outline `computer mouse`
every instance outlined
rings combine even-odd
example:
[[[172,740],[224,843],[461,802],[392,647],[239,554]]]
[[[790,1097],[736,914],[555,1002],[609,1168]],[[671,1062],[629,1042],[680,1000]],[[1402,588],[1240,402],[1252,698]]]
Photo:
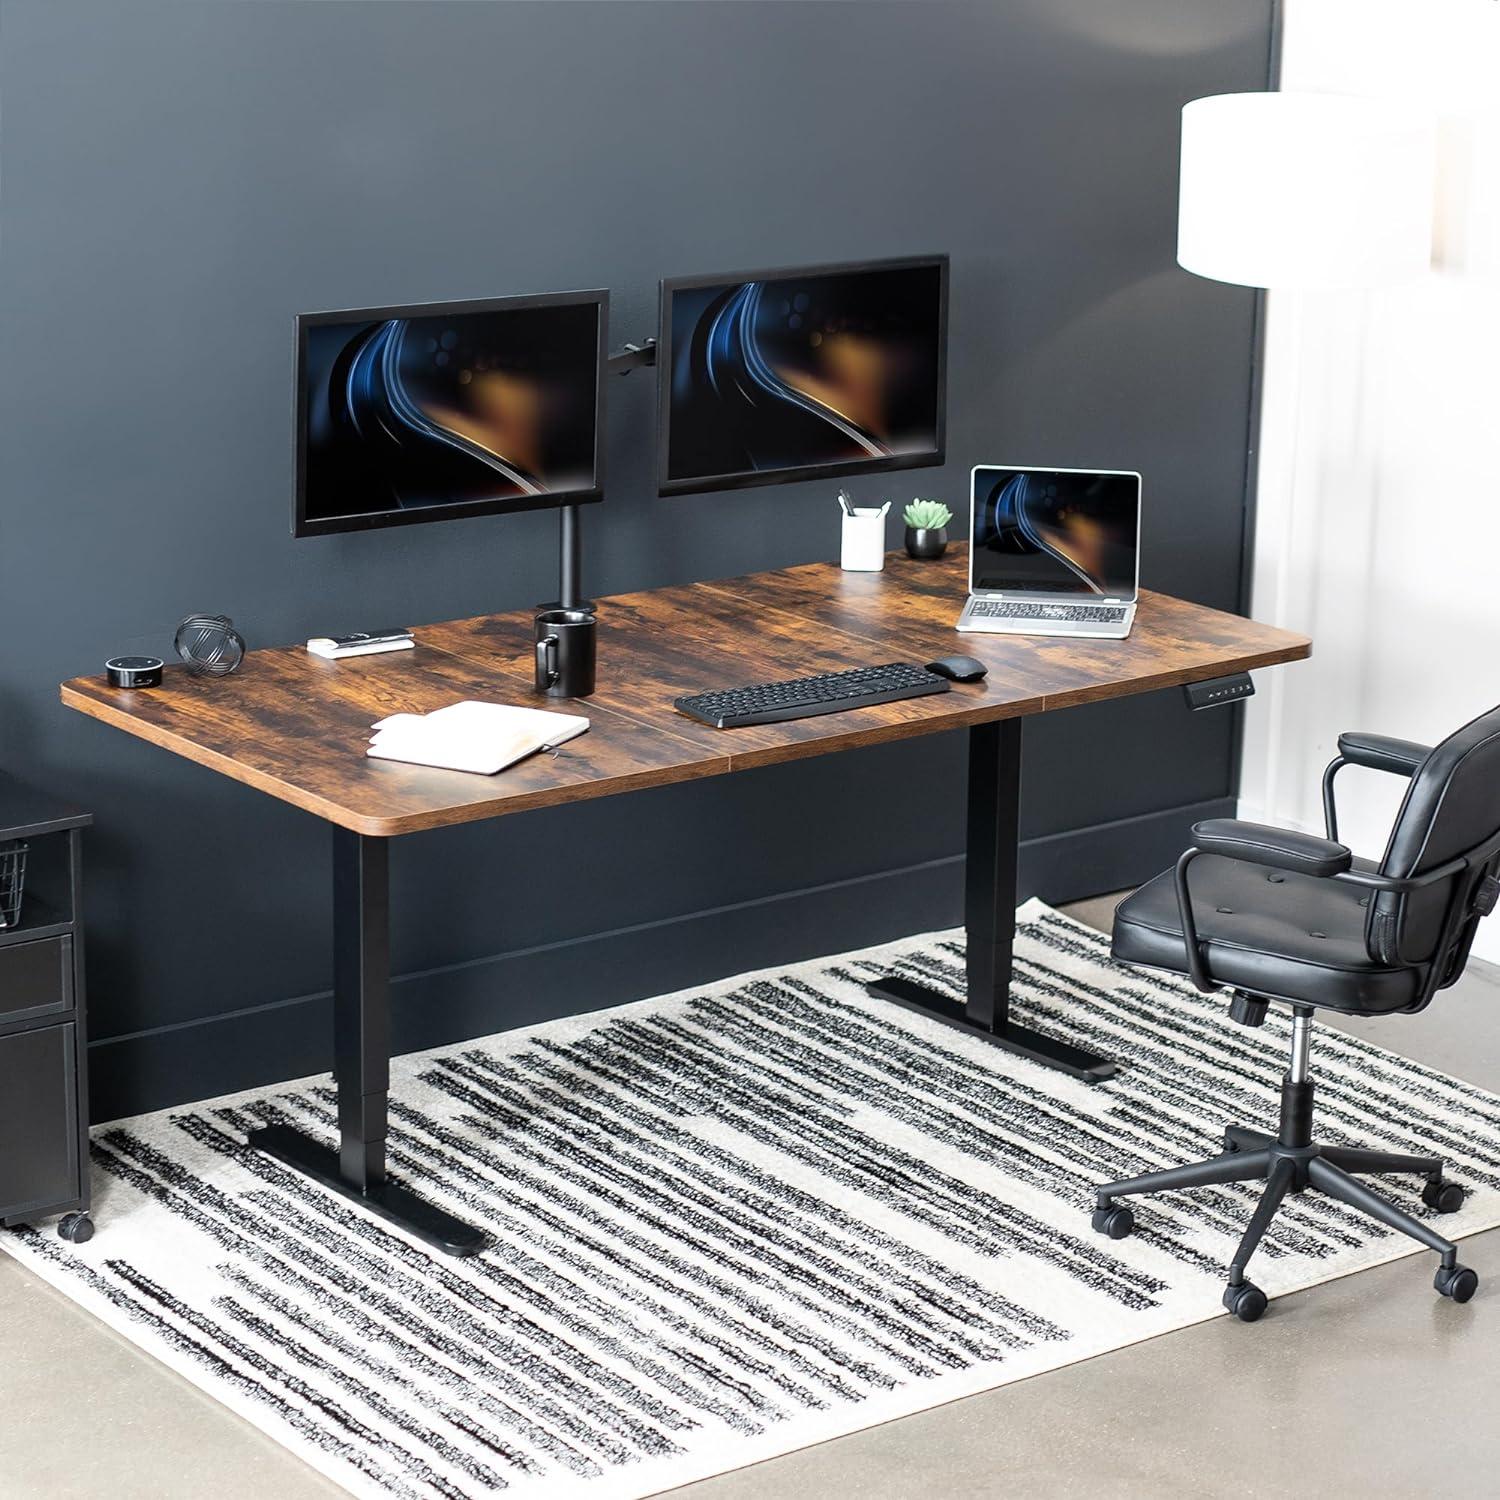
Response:
[[[967,682],[979,680],[987,675],[987,667],[977,659],[964,655],[956,655],[936,659],[926,664],[927,670],[954,681]]]

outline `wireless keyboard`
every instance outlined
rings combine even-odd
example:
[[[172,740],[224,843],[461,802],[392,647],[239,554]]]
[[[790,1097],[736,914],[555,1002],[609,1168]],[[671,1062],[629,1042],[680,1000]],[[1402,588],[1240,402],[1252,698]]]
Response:
[[[951,682],[920,666],[901,662],[676,698],[673,706],[680,712],[715,728],[729,728],[799,719],[948,691]]]

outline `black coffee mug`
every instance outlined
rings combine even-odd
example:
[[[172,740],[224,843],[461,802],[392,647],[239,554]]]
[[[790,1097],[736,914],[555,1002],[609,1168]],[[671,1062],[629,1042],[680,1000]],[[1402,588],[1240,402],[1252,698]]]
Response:
[[[539,611],[535,617],[535,690],[549,697],[560,699],[586,697],[595,690],[596,616],[584,609],[554,608]]]

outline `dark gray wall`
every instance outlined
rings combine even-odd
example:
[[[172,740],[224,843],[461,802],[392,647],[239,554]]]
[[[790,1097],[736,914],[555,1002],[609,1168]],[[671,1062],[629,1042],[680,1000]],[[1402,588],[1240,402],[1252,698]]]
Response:
[[[1136,467],[1146,474],[1145,582],[1233,608],[1241,558],[1251,300],[1174,268],[1177,110],[1190,96],[1265,86],[1269,0],[992,0],[988,3],[335,3],[6,0],[3,6],[0,402],[3,765],[95,808],[88,909],[96,1118],[327,1066],[327,832],[314,819],[59,708],[55,684],[123,650],[168,651],[173,622],[191,608],[231,612],[255,646],[359,624],[432,620],[531,604],[552,589],[554,518],[544,513],[296,543],[289,535],[291,318],[299,310],[602,285],[614,291],[614,342],[651,332],[659,275],[936,250],[953,255],[949,467],[853,485],[857,496],[965,495],[966,468],[978,459]],[[395,850],[399,1044],[424,1045],[957,920],[963,743],[953,736],[424,836]],[[1027,730],[1025,883],[1058,898],[1140,876],[1176,842],[1185,817],[1228,796],[1233,745],[1229,716],[1191,716],[1170,694],[1050,717]],[[606,593],[835,556],[832,485],[660,500],[653,495],[651,376],[612,384],[608,502],[587,513],[588,586]]]

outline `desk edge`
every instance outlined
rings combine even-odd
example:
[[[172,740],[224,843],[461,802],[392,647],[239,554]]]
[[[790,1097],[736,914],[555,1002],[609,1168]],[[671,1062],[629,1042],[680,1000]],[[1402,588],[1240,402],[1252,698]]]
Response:
[[[154,724],[131,715],[74,686],[81,678],[60,684],[60,700],[67,707],[320,818],[364,836],[388,838],[641,789],[656,785],[695,780],[726,773],[731,769],[729,754],[675,767],[666,782],[659,770],[646,770],[522,794],[439,809],[379,817],[360,813]]]

